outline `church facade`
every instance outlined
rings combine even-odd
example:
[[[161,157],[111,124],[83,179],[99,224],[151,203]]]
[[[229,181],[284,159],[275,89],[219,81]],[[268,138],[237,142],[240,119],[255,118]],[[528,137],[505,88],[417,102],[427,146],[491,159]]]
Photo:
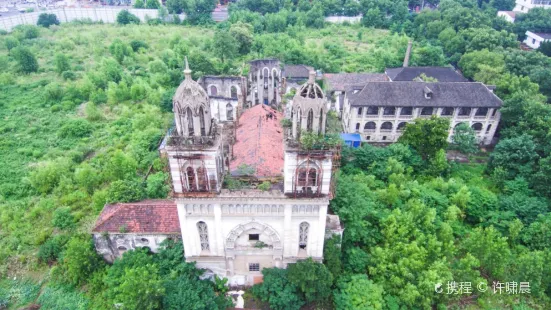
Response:
[[[239,79],[225,78],[226,90],[216,86],[213,77],[202,78],[199,82],[193,81],[186,60],[185,78],[176,91],[173,100],[175,127],[167,134],[160,153],[168,159],[172,189],[171,204],[166,201],[157,202],[170,210],[171,218],[177,213],[177,226],[173,222],[169,230],[179,227],[186,260],[195,262],[198,268],[206,269],[208,275],[228,278],[231,285],[251,285],[262,281],[262,268],[286,268],[288,264],[310,257],[321,263],[325,239],[335,234],[342,235],[343,230],[337,216],[328,214],[328,205],[333,193],[334,183],[332,176],[337,168],[333,161],[338,152],[334,147],[322,147],[315,150],[304,149],[299,142],[300,135],[308,133],[324,134],[327,110],[325,94],[315,80],[315,72],[311,71],[307,82],[300,86],[291,103],[291,127],[282,127],[283,114],[278,107],[280,97],[278,81],[280,72],[272,67],[269,76],[261,66],[249,76],[251,82],[245,87]],[[136,221],[154,222],[157,232],[155,242],[168,238],[173,232],[163,231],[165,219],[147,218],[147,213],[155,213],[157,203],[153,202],[142,213],[124,214],[131,204],[119,204],[102,213],[94,231],[97,250],[106,257],[114,258],[127,249],[145,246],[139,242],[152,234],[148,231],[139,231],[143,224],[137,225]],[[238,99],[231,106],[231,113],[220,113],[220,106],[230,104],[225,102],[212,104],[218,98],[221,90],[230,99]],[[126,236],[110,224],[118,217],[117,223],[133,222]],[[252,101],[247,104],[241,90],[246,87],[253,92],[247,94]],[[274,89],[254,84],[268,79]],[[103,214],[115,208],[119,214]],[[108,235],[101,231],[102,227],[109,227]],[[267,105],[258,98],[266,99],[273,104]]]

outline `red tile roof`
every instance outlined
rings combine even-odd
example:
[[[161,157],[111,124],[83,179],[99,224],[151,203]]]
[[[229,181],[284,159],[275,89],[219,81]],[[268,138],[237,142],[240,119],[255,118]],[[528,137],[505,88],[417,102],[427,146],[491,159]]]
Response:
[[[260,177],[266,177],[281,176],[284,165],[284,154],[283,129],[280,123],[283,118],[282,113],[263,104],[259,104],[245,111],[239,118],[239,126],[236,132],[236,142],[233,147],[234,159],[230,163],[230,170],[232,175],[238,175],[238,167],[243,164],[256,168],[255,176]]]
[[[160,233],[164,234],[173,233],[181,233],[176,203],[171,200],[148,200],[132,203],[125,203],[109,204],[105,206],[96,222],[93,232],[113,232],[120,233],[121,227],[125,227],[125,232],[130,233]]]

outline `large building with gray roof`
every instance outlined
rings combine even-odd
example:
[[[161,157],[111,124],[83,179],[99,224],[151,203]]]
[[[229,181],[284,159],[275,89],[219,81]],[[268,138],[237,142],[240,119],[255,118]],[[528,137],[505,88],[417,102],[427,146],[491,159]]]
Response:
[[[360,133],[364,142],[392,143],[397,141],[407,124],[412,122],[417,118],[428,118],[434,116],[450,118],[450,140],[453,134],[454,128],[461,123],[465,123],[474,129],[478,140],[484,146],[492,143],[500,117],[499,110],[503,102],[485,84],[474,82],[437,82],[431,83],[410,81],[412,82],[370,82],[361,87],[351,87],[345,94],[342,115],[342,124],[346,132],[353,133]]]

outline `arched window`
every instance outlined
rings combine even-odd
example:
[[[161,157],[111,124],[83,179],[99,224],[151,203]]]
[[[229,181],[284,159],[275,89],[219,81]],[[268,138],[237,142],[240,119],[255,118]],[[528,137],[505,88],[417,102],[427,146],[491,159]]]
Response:
[[[472,125],[472,129],[473,129],[478,132],[479,131],[481,131],[483,126],[481,123],[476,123]]]
[[[407,116],[413,115],[412,114],[412,107],[402,107],[400,113],[400,115]]]
[[[317,171],[315,168],[311,168],[308,173],[308,179],[307,186],[316,186],[317,184]]]
[[[207,189],[207,181],[205,168],[201,167],[200,167],[196,169],[198,170],[197,171],[198,189],[201,191],[206,191]]]
[[[356,126],[356,131],[359,131],[360,127],[360,123],[357,123]]]
[[[209,243],[208,232],[207,224],[201,221],[197,223],[197,227],[200,239],[201,250],[204,251],[209,251],[210,249]]]
[[[231,99],[232,98],[237,98],[238,94],[237,96],[237,87],[233,86],[232,86],[230,90]]]
[[[308,132],[312,132],[313,128],[313,111],[311,108],[308,113],[307,120],[307,130]]]
[[[431,107],[424,107],[426,108],[422,108],[421,115],[432,115],[433,113],[433,108]]]
[[[186,110],[187,121],[188,133],[189,136],[193,136],[194,134],[194,126],[192,110],[188,107]]]
[[[383,111],[383,115],[392,115],[392,116],[396,114],[395,107],[385,107]]]
[[[461,116],[469,116],[471,113],[471,108],[465,107],[461,108],[460,109],[458,115]]]
[[[376,130],[376,123],[374,122],[367,122],[364,126],[364,131],[372,131]]]
[[[398,124],[397,130],[400,131],[404,130],[407,124],[407,122],[402,122]]]
[[[228,103],[226,106],[226,119],[231,121],[231,120],[235,119],[233,117],[233,108],[232,104]]]
[[[188,190],[190,191],[194,191],[197,189],[196,184],[196,179],[194,171],[192,167],[188,167],[186,170],[186,174],[188,183]]]
[[[217,87],[215,85],[211,85],[210,88],[210,95],[213,96],[217,96],[217,91],[218,93]]]
[[[380,108],[371,106],[367,108],[367,115],[378,115],[378,111],[379,109]]]
[[[203,107],[200,107],[199,113],[200,117],[200,124],[201,136],[206,136],[205,120],[205,116],[206,117],[204,112]]]
[[[492,126],[493,125],[489,124],[486,131],[487,133],[490,132]]]
[[[306,186],[307,174],[307,169],[305,168],[300,168],[298,172],[297,185],[300,186]]]
[[[449,116],[453,115],[454,109],[455,108],[449,107],[444,107],[441,112],[441,115],[444,116]]]
[[[475,117],[476,116],[481,116],[486,117],[488,113],[488,108],[478,108],[476,111]]]
[[[357,108],[357,114],[358,116],[362,116],[363,112],[363,108],[362,107],[358,107],[360,108]]]
[[[384,130],[392,130],[393,126],[394,125],[390,122],[385,122],[381,125],[381,129]]]
[[[302,222],[299,227],[299,249],[306,249],[308,242],[309,224],[306,222]]]

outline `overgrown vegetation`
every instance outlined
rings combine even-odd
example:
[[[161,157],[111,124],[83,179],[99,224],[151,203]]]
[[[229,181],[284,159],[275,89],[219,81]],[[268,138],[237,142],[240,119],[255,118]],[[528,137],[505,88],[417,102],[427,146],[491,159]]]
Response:
[[[171,98],[182,77],[183,56],[188,56],[194,79],[206,74],[240,75],[247,60],[274,56],[288,64],[306,64],[326,72],[378,72],[401,65],[409,38],[415,39],[410,65],[458,65],[468,78],[497,86],[496,92],[505,102],[502,111],[501,140],[490,157],[488,165],[448,163],[445,156],[444,120],[421,120],[407,127],[401,142],[383,149],[367,146],[354,150],[344,149],[341,175],[331,208],[346,226],[343,241],[327,241],[324,265],[306,260],[287,270],[264,269],[264,283],[251,290],[273,309],[297,309],[308,303],[327,308],[427,308],[466,305],[481,308],[549,308],[551,217],[549,210],[551,163],[551,110],[545,103],[551,93],[551,60],[541,53],[518,50],[518,39],[529,25],[548,31],[548,11],[534,10],[520,17],[514,27],[495,17],[495,9],[511,9],[512,1],[423,1],[427,5],[439,4],[439,9],[410,14],[406,7],[418,5],[420,1],[349,1],[297,1],[241,1],[231,9],[230,21],[201,28],[165,24],[162,18],[143,25],[125,10],[119,17],[120,26],[70,24],[46,27],[20,26],[12,34],[1,34],[0,65],[0,210],[0,276],[21,279],[0,281],[0,307],[20,308],[35,302],[45,308],[110,309],[117,302],[129,308],[212,309],[229,306],[219,285],[201,280],[194,266],[183,262],[181,245],[173,245],[155,256],[141,251],[129,252],[112,266],[106,266],[93,249],[88,232],[105,202],[167,197],[168,190],[165,163],[158,158],[157,145],[172,122]],[[490,290],[474,299],[463,295],[435,294],[433,285],[450,281],[485,283],[491,288],[492,282],[530,281],[531,295],[492,295]],[[335,14],[354,15],[364,13],[362,25],[325,25],[322,17]],[[453,142],[466,154],[472,151],[472,135],[465,127],[461,138]],[[211,24],[204,13],[212,2],[193,1],[202,6],[192,23]],[[330,114],[326,131],[332,135],[341,131],[338,119]],[[306,148],[320,147],[325,141],[304,134]],[[168,1],[169,13],[177,13],[188,1]],[[243,182],[227,177],[227,187],[243,188]],[[157,1],[145,1],[144,8],[159,5]]]

